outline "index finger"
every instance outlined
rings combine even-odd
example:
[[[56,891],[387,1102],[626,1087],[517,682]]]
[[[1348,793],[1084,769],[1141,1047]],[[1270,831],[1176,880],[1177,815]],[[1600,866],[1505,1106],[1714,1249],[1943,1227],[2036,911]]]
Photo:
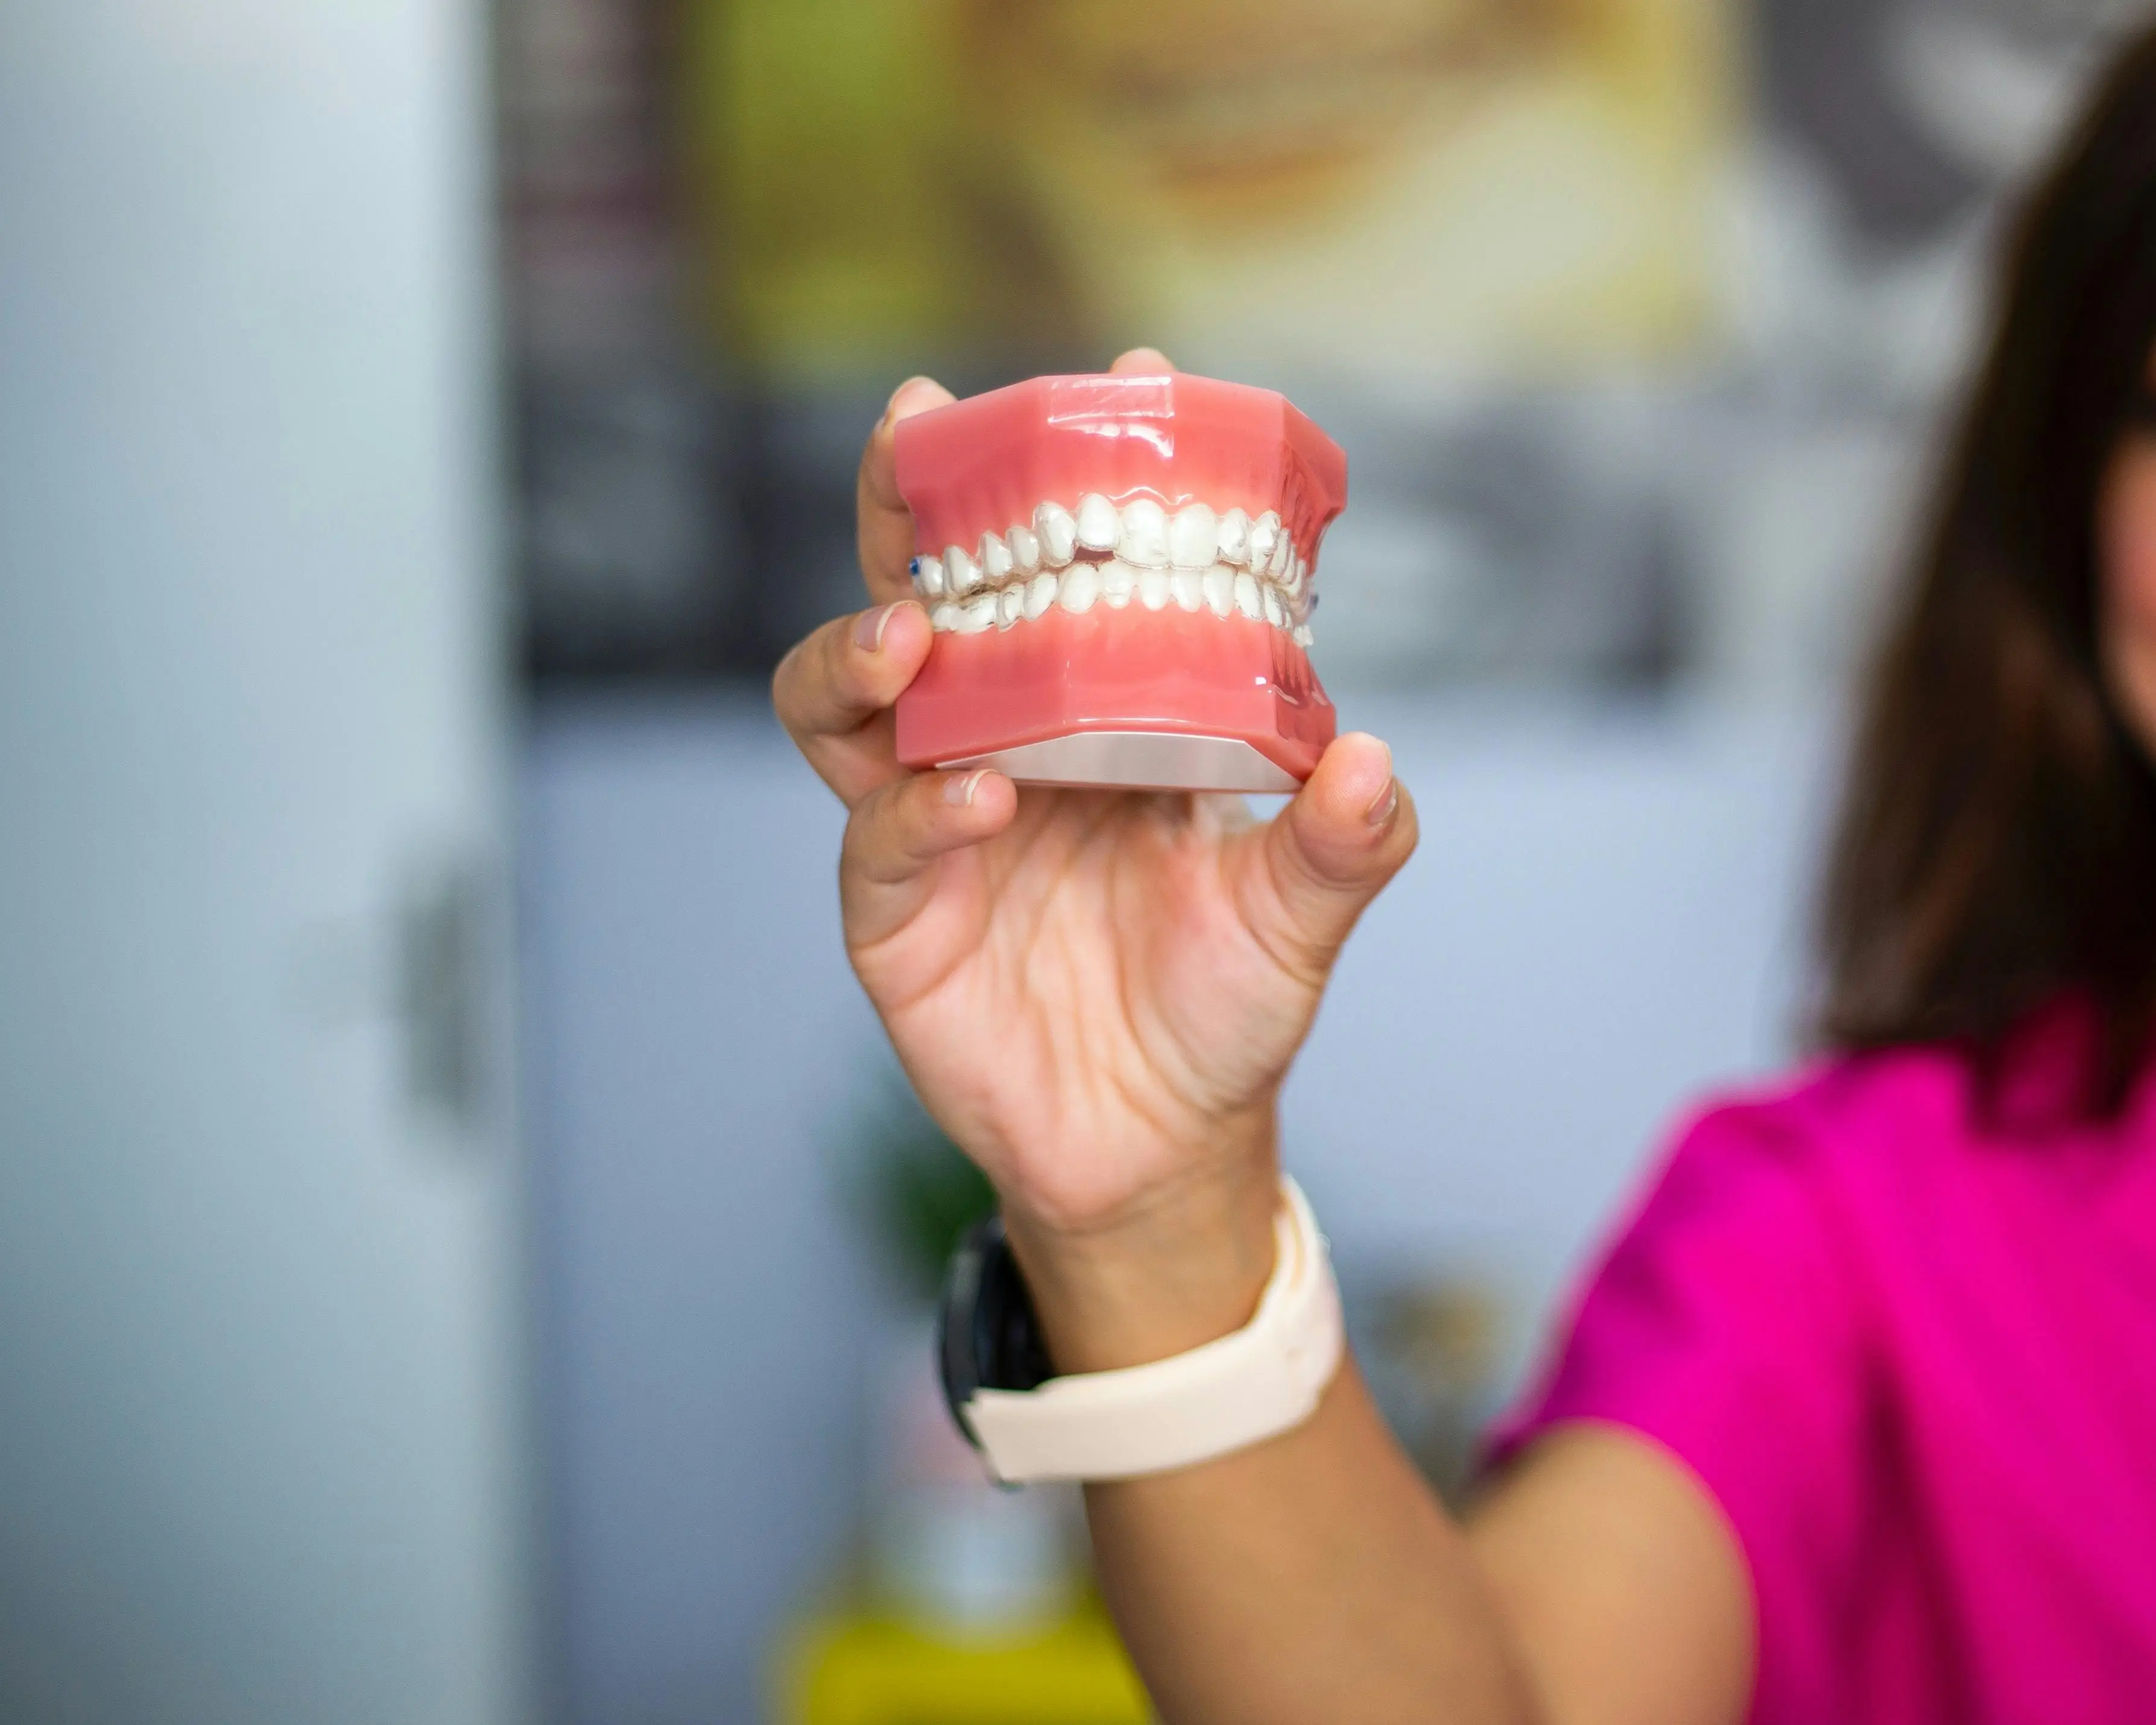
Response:
[[[932,636],[927,618],[916,603],[901,601],[827,624],[788,652],[774,675],[772,696],[778,717],[816,772],[849,806],[908,771],[896,762],[891,709],[927,655]]]
[[[1156,347],[1142,347],[1127,351],[1117,357],[1109,367],[1111,376],[1172,374],[1176,368],[1166,355]]]
[[[857,482],[857,535],[860,560],[871,599],[880,604],[912,597],[909,566],[915,553],[915,530],[911,515],[896,486],[894,457],[894,429],[900,420],[952,402],[952,393],[930,378],[915,377],[899,386],[869,439],[861,459]]]

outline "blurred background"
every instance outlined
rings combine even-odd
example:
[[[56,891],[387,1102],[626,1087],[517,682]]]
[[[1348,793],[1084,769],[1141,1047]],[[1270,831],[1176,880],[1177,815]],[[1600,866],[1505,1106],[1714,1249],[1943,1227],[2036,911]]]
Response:
[[[1358,1341],[1403,1439],[1450,1491],[1599,1235],[1687,1101],[1798,1050],[1814,851],[1833,787],[1839,714],[1984,316],[2003,200],[2055,137],[2104,44],[2149,8],[2106,0],[12,0],[0,38],[0,1720],[1082,1725],[1147,1717],[1089,1593],[1071,1502],[986,1488],[935,1404],[924,1339],[936,1264],[985,1194],[899,1083],[840,953],[831,881],[841,814],[776,732],[763,685],[790,640],[855,600],[850,490],[860,439],[901,377],[929,371],[964,392],[1157,342],[1188,368],[1285,388],[1349,451],[1352,506],[1327,542],[1317,665],[1349,724],[1386,735],[1425,815],[1425,845],[1353,947],[1286,1102],[1288,1156],[1332,1234]]]

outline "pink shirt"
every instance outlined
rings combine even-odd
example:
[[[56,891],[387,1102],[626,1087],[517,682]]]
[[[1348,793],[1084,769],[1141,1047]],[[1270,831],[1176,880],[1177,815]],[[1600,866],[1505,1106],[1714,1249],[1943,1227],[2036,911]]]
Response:
[[[1566,1346],[1496,1444],[1501,1456],[1556,1421],[1614,1421],[1653,1439],[1685,1462],[1719,1502],[1743,1545],[1756,1589],[1761,1653],[1752,1717],[1758,1722],[2099,1722],[2156,1719],[2156,1102],[2144,1083],[2123,1118],[2107,1125],[1978,1130],[1965,1063],[1938,1050],[1911,1050],[1837,1062],[1775,1092],[1712,1109],[1692,1122],[1578,1301]],[[2017,1118],[2062,1081],[2065,1044],[2058,1018],[2015,1066]]]

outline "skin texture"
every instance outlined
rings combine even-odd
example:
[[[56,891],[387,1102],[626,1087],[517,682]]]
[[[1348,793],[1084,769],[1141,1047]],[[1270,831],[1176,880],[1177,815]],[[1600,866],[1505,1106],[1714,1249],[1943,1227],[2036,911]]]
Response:
[[[901,388],[865,451],[859,487],[860,549],[873,608],[826,625],[790,653],[774,678],[775,706],[808,760],[851,810],[839,866],[844,929],[851,960],[921,1099],[993,1180],[1059,1367],[1082,1373],[1164,1358],[1244,1324],[1272,1266],[1278,1091],[1348,932],[1416,844],[1415,809],[1377,738],[1342,736],[1282,814],[1260,826],[1232,799],[1017,788],[994,772],[911,773],[896,763],[891,706],[927,656],[932,630],[906,581],[914,533],[891,475],[891,425],[951,398],[921,379]],[[1741,1718],[1752,1682],[1752,1600],[1740,1551],[1707,1492],[1672,1457],[1619,1429],[1581,1425],[1548,1436],[1511,1468],[1465,1527],[1449,1517],[1396,1445],[1350,1362],[1306,1425],[1240,1454],[1166,1476],[1089,1489],[1088,1507],[1103,1588],[1164,1718],[1176,1725],[1535,1721],[1716,1725]],[[2143,614],[2156,659],[2156,529],[2142,540]],[[1163,356],[1141,349],[1118,369],[1163,369]]]
[[[2143,749],[2156,754],[2156,435],[2143,431],[2125,438],[2109,465],[2100,500],[2097,529],[2102,573],[2099,634],[2107,685],[2122,717]],[[2149,386],[2156,390],[2156,367],[2152,367]]]

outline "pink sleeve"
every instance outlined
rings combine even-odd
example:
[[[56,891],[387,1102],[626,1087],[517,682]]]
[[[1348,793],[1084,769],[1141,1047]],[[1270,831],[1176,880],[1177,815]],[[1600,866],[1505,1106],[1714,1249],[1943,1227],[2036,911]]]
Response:
[[[1818,1176],[1816,1151],[1784,1102],[1711,1111],[1684,1133],[1659,1178],[1584,1288],[1561,1353],[1492,1440],[1492,1463],[1501,1463],[1544,1430],[1571,1420],[1616,1423],[1654,1440],[1687,1466],[1718,1502],[1743,1548],[1753,1577],[1761,1644],[1753,1718],[1763,1722],[1840,1717],[1838,1674],[1846,1664],[1846,1629],[1837,1620],[1863,1528],[1864,1378],[1854,1278]]]

